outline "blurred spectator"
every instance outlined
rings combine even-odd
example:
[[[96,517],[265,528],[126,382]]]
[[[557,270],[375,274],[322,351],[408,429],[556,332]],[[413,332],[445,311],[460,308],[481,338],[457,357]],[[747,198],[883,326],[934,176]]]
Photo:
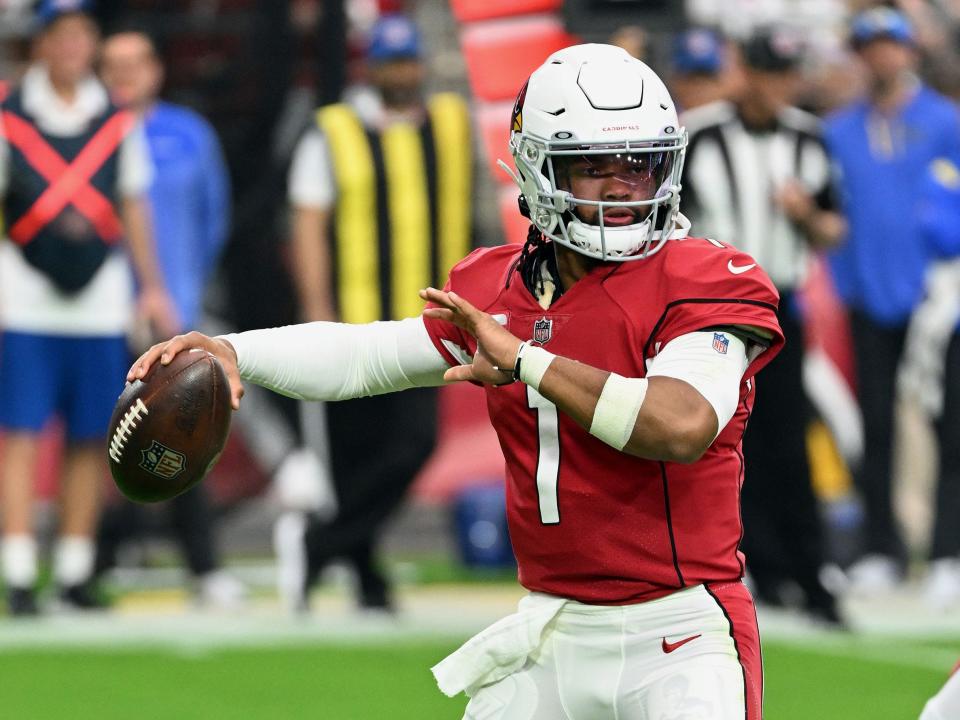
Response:
[[[613,32],[609,39],[609,44],[620,47],[628,52],[632,57],[648,63],[648,48],[649,42],[647,33],[640,25],[624,25]]]
[[[352,95],[353,102],[324,106],[317,112],[317,125],[306,133],[297,148],[290,173],[289,196],[293,212],[294,273],[304,321],[335,320],[357,323],[417,316],[423,307],[416,290],[442,281],[451,265],[469,250],[471,238],[471,139],[466,104],[452,93],[423,98],[424,68],[420,35],[413,22],[403,15],[386,15],[373,26],[367,51],[374,93]],[[308,505],[315,509],[304,535],[296,514],[282,517],[277,529],[278,552],[291,589],[281,590],[295,606],[304,607],[309,588],[330,559],[346,558],[358,574],[360,607],[388,610],[392,606],[388,585],[375,562],[375,546],[385,521],[398,506],[411,482],[433,449],[436,431],[436,395],[433,388],[325,405],[336,510],[318,492],[298,490],[306,469],[323,464],[298,454],[278,474],[279,495],[294,498],[287,506]],[[313,428],[315,452],[323,456],[315,437],[324,433],[323,405],[304,404],[304,429]],[[298,542],[302,534],[306,550],[306,576],[297,584]],[[368,437],[354,430],[376,422],[377,450],[372,454]]]
[[[685,0],[687,15],[693,23],[720,28],[729,37],[742,41],[761,28],[775,25],[788,26],[799,33],[807,45],[817,45],[819,41],[828,41],[831,35],[839,35],[846,12],[845,0]]]
[[[702,28],[693,28],[678,34],[674,39],[672,57],[672,74],[670,78],[670,91],[680,111],[684,111],[727,98],[731,89],[725,59],[724,40],[714,31]]]
[[[850,229],[847,243],[831,257],[831,268],[837,290],[850,311],[858,376],[858,395],[863,412],[865,435],[865,458],[854,477],[864,501],[866,517],[864,556],[849,569],[854,589],[872,593],[890,589],[902,576],[908,556],[892,508],[892,460],[895,375],[903,353],[907,322],[922,297],[931,255],[922,235],[918,208],[930,163],[940,157],[955,158],[960,147],[960,118],[953,104],[924,85],[917,76],[918,55],[913,27],[903,14],[889,8],[871,8],[853,18],[850,41],[867,68],[870,83],[867,97],[832,116],[827,123],[827,141],[842,173],[846,212]]]
[[[219,142],[208,122],[190,109],[158,100],[165,73],[152,37],[143,31],[134,29],[116,32],[104,41],[101,56],[101,76],[116,105],[133,111],[143,124],[155,173],[148,197],[153,211],[152,224],[162,275],[177,307],[181,332],[197,329],[201,320],[201,302],[226,238],[230,213],[229,184]],[[174,533],[183,552],[200,600],[219,606],[234,607],[244,595],[244,587],[221,570],[213,535],[214,517],[206,486],[200,485],[170,501],[167,508]],[[119,544],[144,532],[145,507],[121,499],[105,510],[99,526],[96,570],[99,574],[115,565]],[[159,340],[145,327],[137,339],[138,353]]]
[[[906,15],[914,26],[917,45],[921,50],[921,74],[935,89],[955,98],[960,97],[960,3],[950,0],[943,2],[929,2],[925,0],[898,0],[893,4]]]
[[[142,131],[130,114],[116,109],[91,71],[100,36],[83,0],[40,3],[36,58],[21,83],[4,102],[0,138],[0,189],[8,238],[0,244],[0,427],[7,431],[2,459],[3,565],[11,614],[36,613],[37,548],[33,532],[32,509],[39,434],[50,419],[59,415],[64,420],[67,445],[62,471],[60,537],[54,549],[53,575],[63,603],[83,609],[97,604],[89,585],[94,559],[93,534],[98,516],[100,488],[106,472],[103,454],[104,434],[129,361],[124,334],[135,311],[127,257],[118,249],[125,234],[140,281],[139,311],[164,335],[180,326],[157,268],[144,198],[152,174]]]
[[[862,96],[866,88],[865,73],[856,58],[848,47],[840,46],[818,52],[804,68],[804,85],[798,102],[801,107],[821,117],[848,105]]]
[[[745,84],[735,102],[708,105],[683,116],[690,136],[684,175],[685,207],[698,233],[734,244],[751,254],[769,274],[781,295],[778,318],[787,340],[785,348],[769,366],[744,439],[745,479],[742,495],[744,531],[743,547],[759,601],[783,605],[785,583],[794,581],[803,590],[806,612],[833,624],[840,621],[833,596],[822,586],[818,575],[824,560],[821,523],[811,481],[805,436],[811,417],[803,384],[804,337],[795,295],[805,279],[810,249],[836,246],[845,230],[842,217],[835,209],[830,164],[817,119],[789,105],[798,88],[802,47],[795,33],[779,28],[760,31],[745,42],[742,48]]]

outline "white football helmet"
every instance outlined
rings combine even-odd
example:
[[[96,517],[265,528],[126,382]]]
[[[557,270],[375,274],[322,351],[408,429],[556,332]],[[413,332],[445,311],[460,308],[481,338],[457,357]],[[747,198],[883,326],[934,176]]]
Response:
[[[585,43],[555,52],[531,76],[517,98],[512,117],[510,147],[518,175],[501,162],[519,185],[532,222],[549,238],[585,255],[605,261],[639,260],[657,251],[669,237],[684,233],[687,225],[678,211],[681,176],[687,137],[665,85],[652,69],[617,46]],[[576,197],[571,177],[580,177],[579,186],[592,179],[614,178],[617,182],[593,183],[594,197]]]

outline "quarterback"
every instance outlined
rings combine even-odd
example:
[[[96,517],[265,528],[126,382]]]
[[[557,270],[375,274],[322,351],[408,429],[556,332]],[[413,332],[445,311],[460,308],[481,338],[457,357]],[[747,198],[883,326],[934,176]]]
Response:
[[[528,591],[517,612],[485,630],[432,669],[443,692],[470,696],[464,717],[497,720],[584,720],[692,717],[761,719],[762,671],[755,611],[744,584],[739,495],[743,477],[741,442],[756,392],[754,376],[782,347],[775,288],[750,256],[718,241],[688,237],[689,224],[678,210],[686,137],[667,89],[652,70],[617,47],[581,44],[555,53],[528,80],[514,107],[510,146],[522,211],[532,222],[526,245],[479,249],[454,267],[445,288],[420,292],[428,307],[420,318],[361,325],[314,323],[211,338],[193,332],[149,349],[130,369],[129,380],[187,348],[202,347],[219,357],[230,377],[234,406],[239,407],[243,379],[298,398],[334,400],[456,381],[481,383],[506,460],[508,520],[521,583]]]

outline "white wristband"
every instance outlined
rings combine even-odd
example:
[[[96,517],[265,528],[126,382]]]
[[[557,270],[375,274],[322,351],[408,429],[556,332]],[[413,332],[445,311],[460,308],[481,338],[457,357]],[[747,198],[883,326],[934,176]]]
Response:
[[[626,378],[612,372],[605,383],[595,409],[589,433],[618,450],[622,450],[629,441],[648,388],[648,380],[644,378]]]
[[[556,356],[540,347],[524,342],[519,346],[516,363],[516,375],[521,382],[538,390],[541,381],[548,368]]]

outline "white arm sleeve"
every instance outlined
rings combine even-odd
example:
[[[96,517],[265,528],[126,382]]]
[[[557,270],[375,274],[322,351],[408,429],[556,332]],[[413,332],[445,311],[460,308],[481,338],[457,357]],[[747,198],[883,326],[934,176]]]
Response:
[[[240,374],[243,379],[291,397],[304,400],[337,400],[376,395],[410,388],[443,385],[443,373],[450,367],[432,343],[421,317],[402,320],[357,325],[327,322],[317,322],[221,336],[233,345],[237,353]]]
[[[729,332],[700,331],[679,336],[671,341],[649,362],[647,377],[666,376],[685,381],[696,389],[713,407],[718,419],[718,434],[732,418],[739,402],[740,384],[749,363],[744,342]],[[714,343],[715,336],[721,336],[716,343],[722,351]]]

